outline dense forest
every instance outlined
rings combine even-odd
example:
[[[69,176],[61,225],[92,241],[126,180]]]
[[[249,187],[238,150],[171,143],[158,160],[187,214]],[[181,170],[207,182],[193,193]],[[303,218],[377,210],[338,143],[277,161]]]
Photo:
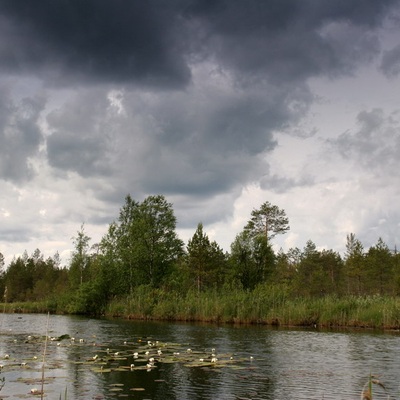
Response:
[[[142,202],[137,202],[128,194],[115,221],[110,224],[100,243],[92,244],[83,224],[73,239],[74,250],[67,266],[62,267],[59,254],[45,259],[40,250],[13,259],[8,266],[4,265],[4,257],[0,254],[0,290],[4,295],[4,305],[25,302],[43,302],[49,311],[100,315],[106,313],[111,303],[128,304],[135,299],[141,310],[140,317],[150,316],[159,302],[166,297],[177,304],[185,298],[185,310],[180,310],[179,315],[190,315],[191,300],[205,295],[209,299],[236,294],[236,298],[256,293],[259,298],[268,296],[268,292],[280,293],[288,302],[298,299],[320,299],[333,296],[337,299],[371,296],[397,296],[400,292],[400,255],[395,251],[391,251],[380,237],[372,248],[365,249],[353,232],[347,235],[346,253],[342,256],[333,250],[318,250],[315,243],[309,239],[303,249],[292,248],[287,251],[274,252],[272,245],[274,237],[289,231],[289,221],[284,210],[267,202],[251,212],[248,222],[232,243],[229,253],[225,253],[215,241],[211,241],[199,223],[191,239],[185,245],[176,232],[176,219],[172,205],[163,195],[149,196]],[[172,319],[177,318],[177,309],[169,310],[158,315]],[[119,310],[123,314],[128,310]]]

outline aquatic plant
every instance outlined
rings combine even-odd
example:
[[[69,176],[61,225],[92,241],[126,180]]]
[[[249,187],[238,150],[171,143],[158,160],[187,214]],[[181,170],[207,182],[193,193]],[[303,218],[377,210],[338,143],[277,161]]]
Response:
[[[376,385],[384,390],[386,394],[386,389],[383,383],[375,376],[371,374],[370,375],[368,381],[365,383],[362,389],[360,399],[363,400],[373,400],[373,385]],[[389,400],[390,396],[388,396]]]
[[[68,399],[67,395],[68,391],[66,386],[64,394],[64,398],[63,399],[66,400]],[[62,395],[60,393],[59,400],[62,400]]]
[[[46,354],[48,339],[49,323],[49,319],[50,313],[48,313],[47,318],[46,332],[45,339],[43,354],[42,370],[41,389],[41,399],[43,399],[44,391],[44,382],[45,368]]]

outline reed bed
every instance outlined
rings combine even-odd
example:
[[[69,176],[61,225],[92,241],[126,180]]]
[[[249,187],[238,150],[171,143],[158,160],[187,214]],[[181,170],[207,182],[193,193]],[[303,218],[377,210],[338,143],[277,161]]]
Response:
[[[261,285],[252,291],[248,291],[230,287],[200,292],[194,290],[183,293],[152,288],[145,286],[138,287],[132,294],[122,298],[115,298],[107,304],[102,314],[111,317],[117,317],[133,319],[144,319],[178,321],[197,321],[222,323],[261,324],[280,326],[356,327],[386,329],[400,329],[400,297],[392,296],[350,296],[340,297],[334,295],[316,298],[306,297],[291,297],[284,288],[265,285]],[[76,314],[80,312],[64,298],[59,301],[53,300],[37,302],[15,303],[3,303],[3,312],[54,313]]]
[[[42,313],[47,314],[48,312],[53,313],[57,313],[57,308],[56,304],[52,301],[40,301],[36,302],[23,302],[3,303],[2,307],[3,309],[3,313]]]
[[[147,293],[144,288],[126,299],[115,299],[107,306],[106,315],[136,319],[171,320],[178,321],[196,321],[226,323],[259,324],[282,326],[356,327],[386,329],[400,329],[400,298],[381,296],[347,297],[329,296],[318,298],[290,298],[284,292],[273,288],[263,287],[253,291],[233,290],[220,291],[214,290],[203,292],[190,291],[185,294],[148,289]]]

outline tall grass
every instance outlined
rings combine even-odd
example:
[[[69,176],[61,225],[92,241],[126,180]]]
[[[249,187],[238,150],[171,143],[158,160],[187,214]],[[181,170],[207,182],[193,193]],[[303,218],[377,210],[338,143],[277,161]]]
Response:
[[[263,285],[252,291],[236,289],[209,290],[205,292],[189,291],[183,294],[142,287],[126,298],[115,299],[107,306],[106,315],[140,319],[216,322],[227,323],[264,324],[282,326],[358,327],[373,328],[400,328],[400,298],[395,297],[375,296],[360,297],[352,296],[345,297],[329,296],[318,298],[290,298],[284,289]]]
[[[391,296],[351,296],[341,297],[334,295],[319,297],[292,297],[284,286],[272,286],[263,284],[250,291],[235,287],[227,286],[220,289],[212,289],[201,292],[190,290],[184,293],[152,288],[148,286],[138,286],[132,294],[119,298],[115,298],[106,305],[104,311],[106,316],[140,319],[217,322],[225,323],[262,324],[282,326],[358,327],[373,328],[400,329],[400,297]],[[7,312],[17,312],[62,313],[73,314],[80,311],[66,298],[51,300],[33,303],[3,303],[3,309]]]
[[[3,303],[2,305],[4,313],[46,313],[51,312],[49,313],[63,312],[64,310],[58,308],[57,303],[53,300],[42,300],[44,301],[30,302],[23,302]]]

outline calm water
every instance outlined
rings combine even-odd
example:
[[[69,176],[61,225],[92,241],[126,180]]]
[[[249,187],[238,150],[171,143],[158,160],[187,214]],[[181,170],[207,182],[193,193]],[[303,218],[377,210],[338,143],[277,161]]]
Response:
[[[367,332],[347,333],[295,330],[273,330],[263,327],[241,327],[189,324],[155,323],[130,321],[102,320],[65,316],[10,314],[1,314],[0,321],[0,376],[5,378],[5,385],[0,393],[0,398],[32,398],[31,389],[41,387],[42,366],[47,320],[49,335],[55,337],[67,334],[76,339],[47,341],[45,364],[45,399],[64,399],[66,391],[68,399],[191,399],[359,399],[361,390],[371,372],[377,375],[386,388],[386,394],[377,384],[373,399],[400,399],[400,335]],[[147,359],[153,355],[156,359],[155,366],[147,370]],[[213,347],[217,362],[209,363]],[[132,363],[140,369],[129,369]],[[139,358],[133,358],[136,351],[140,353]],[[159,347],[163,352],[162,356],[157,354]],[[144,351],[151,351],[147,357]],[[153,346],[146,344],[149,339]]]

